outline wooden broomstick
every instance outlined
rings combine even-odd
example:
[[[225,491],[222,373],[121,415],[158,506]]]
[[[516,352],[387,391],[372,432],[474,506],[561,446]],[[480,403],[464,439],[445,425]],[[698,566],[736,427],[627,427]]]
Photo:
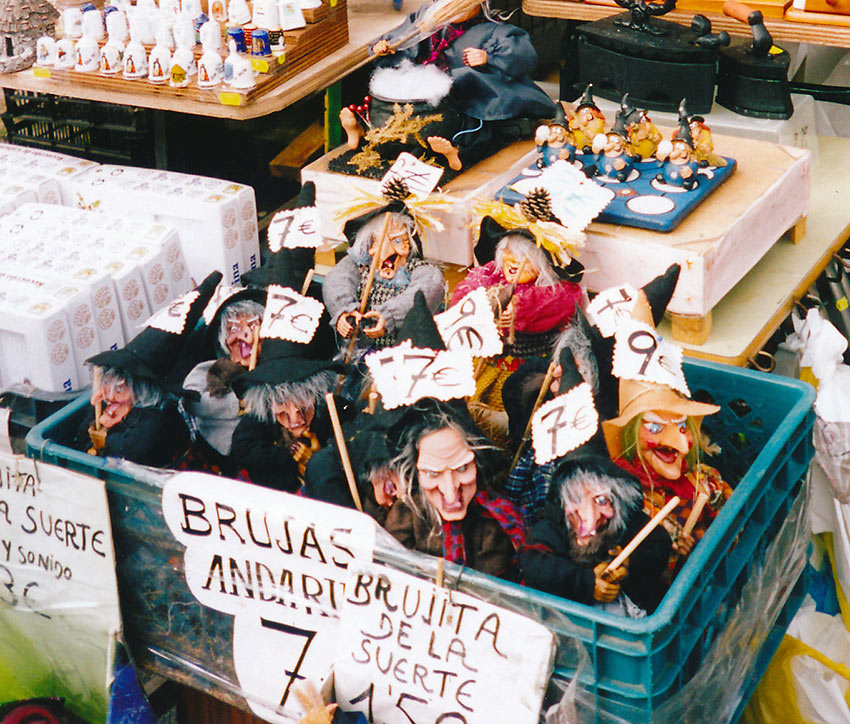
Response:
[[[250,356],[248,370],[252,371],[256,368],[258,353],[259,342],[260,334],[258,327],[254,332],[253,337],[251,354]]]
[[[634,537],[612,561],[608,565],[602,573],[602,577],[614,572],[643,541],[675,508],[679,504],[680,500],[678,496],[674,496]]]
[[[451,23],[454,18],[465,15],[475,7],[481,4],[481,0],[439,0],[430,6],[406,33],[393,41],[391,47],[395,50],[411,46],[429,36],[439,29]]]
[[[511,290],[511,298],[512,298],[519,280],[522,276],[528,264],[528,259],[524,258],[515,276],[510,288]],[[515,321],[514,315],[512,315],[510,323],[508,338],[508,344],[513,345],[515,342],[515,331],[514,327]]]
[[[557,360],[553,359],[550,363],[534,404],[525,427],[521,441],[511,464],[510,471],[515,468],[522,454],[524,448],[529,438],[532,426],[533,417],[543,400],[554,376],[554,371],[558,364]]]
[[[105,445],[107,430],[101,427],[100,419],[102,414],[101,381],[101,375],[102,371],[100,367],[95,366],[93,372],[93,390],[94,394],[97,398],[95,404],[94,421],[93,426],[90,426],[88,431],[93,446],[87,450],[88,454],[96,456]]]
[[[362,315],[365,314],[368,303],[368,299],[386,239],[391,213],[386,211],[384,218],[377,247],[372,257],[370,266],[361,296],[359,312],[359,316],[355,323],[350,342],[347,349],[344,361],[347,364],[350,360],[356,345],[356,341],[360,330]]]
[[[357,510],[362,512],[363,508],[347,449],[334,399],[333,393],[328,392],[325,397],[334,433],[348,486]]]

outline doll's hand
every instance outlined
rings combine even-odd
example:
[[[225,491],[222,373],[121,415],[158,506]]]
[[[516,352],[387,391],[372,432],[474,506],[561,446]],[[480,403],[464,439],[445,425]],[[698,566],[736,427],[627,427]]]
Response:
[[[350,337],[354,330],[354,326],[361,318],[359,311],[353,310],[353,311],[341,314],[338,319],[336,325],[337,332],[344,338]]]
[[[382,314],[376,310],[372,310],[363,315],[361,325],[364,332],[368,337],[374,339],[383,336],[386,331],[386,323]],[[365,320],[370,320],[375,320],[374,324],[367,324]]]
[[[548,125],[541,125],[536,129],[535,136],[535,141],[536,145],[542,145],[548,141],[550,136],[550,131]]]
[[[673,549],[681,556],[688,556],[692,551],[695,544],[695,541],[692,535],[687,534],[680,530],[676,540],[673,544]]]
[[[488,56],[485,50],[475,48],[468,48],[464,50],[463,56],[465,64],[470,67],[475,67],[485,65],[488,60]]]
[[[311,447],[301,440],[297,440],[290,445],[290,453],[293,459],[297,463],[305,463],[311,457],[313,450]]]
[[[395,48],[385,39],[380,39],[372,47],[372,53],[377,56],[382,56],[396,53],[395,52]]]
[[[514,314],[514,309],[513,300],[502,311],[496,321],[497,326],[502,334],[508,333]]]
[[[687,165],[683,165],[680,171],[680,174],[683,179],[687,179],[693,175],[693,169]]]
[[[607,603],[614,601],[619,596],[620,590],[620,586],[619,582],[625,577],[625,572],[621,573],[622,569],[618,569],[610,574],[607,574],[603,579],[602,574],[609,562],[605,561],[598,564],[594,567],[594,588],[593,597],[596,601]],[[607,580],[610,578],[616,578],[616,580]]]

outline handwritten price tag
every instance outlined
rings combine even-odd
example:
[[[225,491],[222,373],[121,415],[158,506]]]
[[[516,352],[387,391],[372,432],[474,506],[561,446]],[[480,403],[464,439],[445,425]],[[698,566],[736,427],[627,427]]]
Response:
[[[624,284],[600,292],[587,306],[585,310],[586,315],[591,322],[598,327],[603,337],[610,337],[614,335],[618,324],[631,320],[638,293],[631,285]]]
[[[433,397],[443,401],[467,396],[475,393],[475,386],[471,356],[462,352],[444,351],[416,348],[408,340],[400,345],[382,350],[367,356],[365,360],[386,409],[392,409],[401,405],[409,405],[424,397]]]
[[[544,464],[573,450],[589,440],[597,430],[599,418],[594,404],[591,387],[586,383],[582,383],[567,392],[545,403],[537,410],[532,421],[532,442],[535,452],[535,463]]]
[[[486,292],[483,288],[477,288],[456,304],[443,313],[437,315],[433,318],[449,351],[459,351],[480,357],[502,354],[503,345]]]
[[[169,304],[158,311],[148,319],[144,326],[149,327],[153,327],[169,333],[178,334],[182,333],[188,313],[192,304],[199,295],[198,290],[193,290],[176,299]]]
[[[316,248],[323,246],[324,242],[320,230],[320,221],[318,211],[315,206],[279,211],[273,218],[268,228],[269,250],[275,253],[282,248],[297,248],[301,247]]]
[[[319,323],[324,307],[319,301],[302,295],[289,288],[276,285],[270,285],[264,314],[260,329],[261,338],[277,338],[305,344],[311,340]]]
[[[209,326],[212,322],[213,318],[221,305],[231,296],[244,289],[244,287],[238,286],[219,285],[215,290],[210,300],[204,310],[203,315],[204,322]]]
[[[621,378],[646,381],[668,386],[689,397],[690,393],[682,368],[682,349],[661,338],[651,327],[634,319],[619,326],[616,333],[613,361],[613,374]]]
[[[443,169],[423,162],[407,152],[402,152],[397,158],[389,170],[381,180],[382,189],[392,180],[399,180],[404,182],[410,191],[418,195],[426,196],[431,193],[438,183],[443,173]]]

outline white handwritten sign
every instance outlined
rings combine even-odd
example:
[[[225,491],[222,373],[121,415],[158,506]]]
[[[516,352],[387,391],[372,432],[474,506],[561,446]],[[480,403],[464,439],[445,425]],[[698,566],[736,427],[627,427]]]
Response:
[[[554,635],[540,623],[465,594],[447,590],[396,570],[372,565],[361,567],[346,589],[338,653],[334,667],[336,698],[342,709],[365,712],[370,720],[387,724],[479,724],[486,722],[537,724],[545,686],[552,669],[555,648]]]
[[[477,288],[465,296],[461,301],[442,313],[435,316],[434,320],[449,351],[462,351],[478,357],[486,357],[501,354],[503,345],[485,289]]]
[[[210,326],[216,313],[221,305],[230,297],[244,289],[244,287],[240,286],[219,285],[215,290],[210,300],[204,310],[202,315],[205,323]]]
[[[475,394],[472,357],[466,353],[413,347],[409,340],[399,345],[385,349],[366,356],[365,360],[385,409],[392,409],[401,405],[409,405],[424,397],[433,397],[443,401]]]
[[[0,692],[26,691],[31,696],[62,696],[71,710],[88,721],[107,721],[108,683],[112,670],[115,642],[121,627],[109,513],[103,481],[7,453],[0,455],[0,631]]]
[[[270,251],[276,253],[282,248],[296,248],[300,247],[315,248],[323,246],[324,241],[320,231],[321,227],[318,209],[314,206],[278,211],[270,223],[267,231]]]
[[[304,344],[311,340],[318,326],[324,307],[318,300],[304,296],[289,288],[270,284],[262,323],[260,329],[260,336],[264,338],[274,337]]]
[[[199,294],[198,290],[193,290],[172,301],[149,318],[143,326],[156,328],[166,332],[177,334],[181,334],[183,330],[187,316],[190,310],[192,303],[198,298]]]
[[[292,685],[306,677],[319,687],[329,674],[339,626],[339,616],[350,565],[356,561],[371,560],[375,533],[375,521],[363,514],[301,497],[206,474],[191,472],[171,476],[163,490],[162,503],[165,520],[177,540],[187,547],[184,556],[187,586],[203,605],[234,616],[233,666],[254,713],[270,722],[286,722],[301,709],[292,692]]]
[[[596,410],[590,385],[584,382],[542,405],[535,414],[532,421],[532,442],[535,452],[535,460],[537,464],[544,464],[573,450],[589,440],[598,429],[598,414]]]
[[[614,335],[617,327],[620,323],[631,320],[638,293],[636,289],[627,283],[601,291],[585,308],[585,314],[592,323],[597,326],[604,337],[610,337]]]
[[[443,173],[443,169],[424,162],[407,152],[402,152],[382,179],[380,184],[383,190],[391,180],[399,180],[404,182],[412,193],[422,196],[428,196],[437,185]]]
[[[654,329],[640,321],[633,320],[619,325],[616,333],[612,371],[615,376],[626,379],[640,380],[668,386],[689,397],[690,393],[682,368],[682,350],[660,337]]]

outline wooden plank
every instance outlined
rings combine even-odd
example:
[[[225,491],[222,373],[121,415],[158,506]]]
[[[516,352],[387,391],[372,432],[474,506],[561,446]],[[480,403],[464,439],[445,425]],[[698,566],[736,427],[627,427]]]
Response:
[[[787,41],[815,43],[821,45],[850,48],[850,27],[842,27],[834,25],[820,25],[812,23],[790,22],[786,19],[765,17],[765,25],[776,43]],[[536,16],[591,21],[600,19],[623,11],[623,9],[566,0],[523,0],[522,8],[525,13]],[[738,21],[717,13],[704,13],[711,20],[713,33],[724,30],[733,35],[742,36],[750,35],[748,27]],[[678,10],[665,15],[663,18],[689,26],[694,13]]]
[[[317,121],[312,124],[300,134],[269,163],[270,172],[273,177],[288,177],[297,178],[301,168],[307,164],[324,146],[324,133],[322,124]]]

